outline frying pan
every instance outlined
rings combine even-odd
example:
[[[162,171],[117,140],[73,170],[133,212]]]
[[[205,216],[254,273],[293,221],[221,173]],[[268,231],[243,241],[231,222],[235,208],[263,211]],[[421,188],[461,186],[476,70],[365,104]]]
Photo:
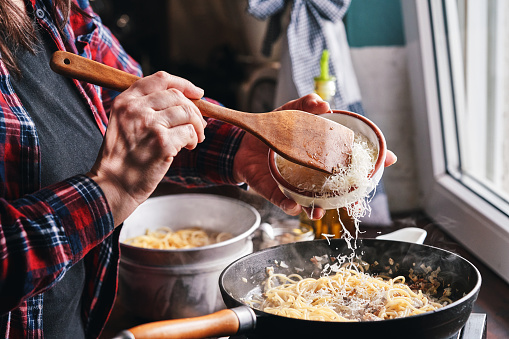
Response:
[[[300,274],[305,277],[311,276],[317,277],[322,269],[309,259],[316,257],[334,258],[353,253],[344,239],[331,239],[292,243],[270,248],[250,254],[239,259],[227,266],[220,275],[219,282],[222,297],[228,309],[203,317],[162,321],[138,326],[122,333],[120,338],[200,338],[241,334],[251,338],[311,338],[315,336],[350,336],[377,337],[381,336],[423,338],[449,338],[460,330],[465,324],[469,317],[481,286],[481,277],[479,271],[468,261],[454,253],[431,246],[397,241],[372,239],[361,239],[356,241],[356,256],[364,262],[371,264],[367,272],[376,274],[383,273],[393,276],[406,275],[413,269],[417,275],[425,267],[440,268],[438,276],[442,286],[439,293],[447,286],[451,289],[451,298],[454,302],[438,310],[419,315],[396,319],[368,322],[326,322],[295,319],[270,314],[247,306],[241,301],[259,290],[267,276],[266,267],[273,267],[275,273],[291,274],[296,272],[295,268],[304,269]]]

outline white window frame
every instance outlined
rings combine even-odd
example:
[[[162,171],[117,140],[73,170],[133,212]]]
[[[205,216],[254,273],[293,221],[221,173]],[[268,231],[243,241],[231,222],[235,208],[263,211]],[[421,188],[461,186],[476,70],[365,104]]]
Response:
[[[454,87],[465,82],[458,76],[452,79],[451,74],[462,74],[450,68],[463,67],[460,60],[458,64],[457,48],[461,48],[461,33],[445,32],[442,8],[455,5],[454,0],[402,0],[402,5],[405,27],[407,55],[413,103],[415,138],[422,206],[423,210],[449,234],[461,243],[509,283],[509,209],[507,201],[493,193],[488,186],[458,172],[459,157],[455,156],[459,147],[458,138],[455,133],[443,132],[456,127],[455,113],[466,108],[463,90]]]

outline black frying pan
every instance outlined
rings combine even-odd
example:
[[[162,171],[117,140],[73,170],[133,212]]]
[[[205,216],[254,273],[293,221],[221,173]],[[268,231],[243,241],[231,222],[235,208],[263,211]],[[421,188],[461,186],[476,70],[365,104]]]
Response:
[[[124,332],[123,337],[138,338],[155,337],[166,338],[199,338],[243,334],[251,338],[312,338],[316,336],[346,337],[350,336],[373,337],[388,335],[395,338],[448,338],[460,330],[468,320],[481,285],[481,277],[479,271],[468,261],[454,253],[430,246],[396,241],[368,239],[358,240],[356,252],[362,256],[362,260],[371,264],[378,262],[379,264],[370,268],[370,273],[387,273],[389,269],[393,269],[393,275],[407,275],[411,268],[419,273],[421,265],[435,269],[440,267],[441,272],[437,275],[444,287],[451,287],[453,303],[436,311],[414,316],[396,319],[370,322],[326,322],[295,319],[269,314],[246,306],[242,301],[261,285],[266,278],[266,267],[273,266],[276,273],[295,273],[294,268],[305,268],[299,274],[306,276],[317,276],[321,271],[310,259],[315,256],[326,255],[331,258],[352,253],[343,239],[334,239],[329,241],[319,240],[281,245],[250,254],[230,264],[220,275],[219,284],[223,298],[229,310],[223,310],[207,316],[194,318],[156,322],[139,326]],[[394,272],[394,266],[398,264],[398,272]]]

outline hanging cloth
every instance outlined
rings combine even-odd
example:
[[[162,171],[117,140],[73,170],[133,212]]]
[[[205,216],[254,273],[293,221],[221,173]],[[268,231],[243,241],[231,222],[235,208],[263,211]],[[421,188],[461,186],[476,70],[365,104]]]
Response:
[[[329,50],[329,73],[336,78],[336,93],[334,97],[329,103],[333,109],[346,110],[365,115],[361,102],[361,95],[352,62],[343,19],[350,4],[350,0],[248,0],[248,13],[258,19],[263,20],[269,19],[267,30],[263,43],[262,52],[268,58],[271,54],[273,45],[282,35],[281,58],[281,66],[276,97],[275,108],[286,102],[308,94],[314,92],[314,78],[320,74],[320,59],[324,49]],[[381,180],[370,204],[372,213],[362,219],[364,225],[392,225],[387,197]],[[290,18],[285,36],[282,25],[287,6],[291,4]]]
[[[293,0],[292,4],[289,22],[286,33],[289,57],[291,62],[292,77],[299,98],[314,91],[314,78],[320,74],[320,58],[324,49],[328,49],[330,54],[330,74],[336,78],[336,93],[330,105],[335,109],[345,109],[364,114],[360,101],[360,93],[351,61],[345,28],[342,20],[350,4],[350,0]],[[266,35],[263,42],[262,53],[267,57],[271,55],[273,45],[282,34],[281,19],[286,7],[290,2],[286,0],[249,0],[247,12],[260,20],[269,19]]]

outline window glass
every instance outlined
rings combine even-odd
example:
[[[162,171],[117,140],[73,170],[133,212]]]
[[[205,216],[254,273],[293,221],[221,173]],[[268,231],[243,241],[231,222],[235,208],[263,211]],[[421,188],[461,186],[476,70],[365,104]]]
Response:
[[[460,31],[461,59],[456,62],[464,65],[463,69],[451,69],[464,74],[453,74],[458,86],[457,92],[464,91],[464,96],[459,94],[456,100],[465,100],[456,111],[457,124],[460,135],[460,173],[464,175],[466,180],[473,180],[507,201],[509,193],[509,86],[509,55],[507,51],[509,44],[508,25],[504,23],[509,7],[509,2],[502,0],[477,1],[459,0],[456,7],[451,5],[445,7],[448,30],[456,30]]]
[[[422,208],[431,217],[446,231],[502,277],[509,283],[509,188],[509,26],[505,22],[509,17],[509,2],[505,0],[406,0],[401,2],[403,11],[409,74],[412,94],[417,157]]]

